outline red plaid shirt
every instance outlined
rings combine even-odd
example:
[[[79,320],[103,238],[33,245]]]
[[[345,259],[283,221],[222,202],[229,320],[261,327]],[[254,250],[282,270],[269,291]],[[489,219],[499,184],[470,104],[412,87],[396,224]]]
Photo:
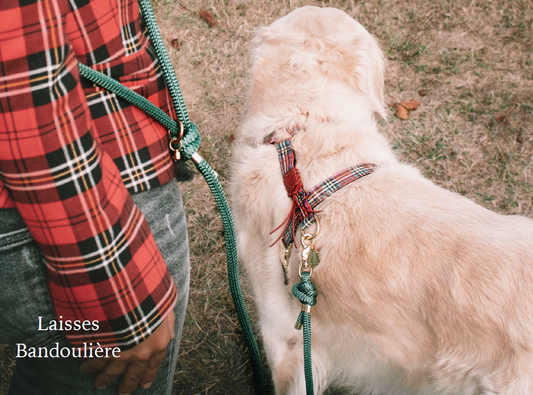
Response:
[[[16,207],[43,253],[51,296],[57,314],[64,320],[99,320],[100,331],[71,331],[65,333],[73,346],[90,341],[107,346],[118,345],[125,349],[131,348],[150,335],[172,309],[177,297],[177,290],[143,216],[134,204],[128,192],[141,191],[164,184],[174,178],[166,130],[144,113],[108,92],[80,79],[77,65],[79,61],[118,80],[175,117],[168,91],[149,39],[141,23],[137,0],[1,0],[0,9],[0,209]]]

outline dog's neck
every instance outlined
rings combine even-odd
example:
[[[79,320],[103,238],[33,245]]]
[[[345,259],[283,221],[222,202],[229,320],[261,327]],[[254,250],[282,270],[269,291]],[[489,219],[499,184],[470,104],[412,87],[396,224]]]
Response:
[[[329,162],[334,158],[343,163],[342,168],[360,163],[374,163],[380,165],[397,163],[397,160],[385,138],[378,132],[374,120],[362,124],[358,127],[331,119],[325,119],[321,122],[309,122],[291,127],[278,129],[275,133],[275,140],[280,141],[291,139],[299,162],[303,165],[313,162],[318,165],[320,161]]]
[[[268,89],[264,90],[262,95],[256,94],[252,88],[249,100],[249,108],[242,130],[254,133],[247,136],[239,133],[242,142],[251,145],[261,144],[263,139],[267,134],[275,132],[277,142],[291,138],[291,130],[296,129],[300,130],[294,138],[294,149],[301,153],[299,160],[315,160],[321,157],[338,155],[349,157],[353,163],[370,162],[378,164],[385,163],[396,163],[395,157],[387,141],[378,131],[374,115],[363,93],[357,92],[343,86],[330,86],[328,90],[320,86],[313,91],[302,85],[291,88],[291,93],[281,92],[275,101],[271,96],[275,93]],[[318,94],[319,89],[325,93]]]

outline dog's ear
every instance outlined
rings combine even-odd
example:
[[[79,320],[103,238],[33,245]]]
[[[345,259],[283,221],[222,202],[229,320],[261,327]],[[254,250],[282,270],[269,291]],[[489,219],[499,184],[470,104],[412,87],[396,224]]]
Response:
[[[253,67],[257,61],[261,60],[263,53],[265,49],[265,45],[272,40],[277,37],[277,31],[270,26],[262,27],[257,30],[253,38],[250,43],[251,57],[250,57]]]
[[[378,113],[383,119],[387,119],[386,105],[384,95],[384,81],[385,59],[383,53],[375,39],[365,30],[363,37],[359,37],[353,40],[353,47],[355,48],[354,59],[354,72],[356,80],[356,86],[365,93],[368,97],[372,110]]]
[[[369,90],[372,100],[372,107],[383,119],[387,118],[386,106],[384,94],[384,83],[385,61],[384,55],[376,40],[372,37],[373,45],[372,43],[371,57],[370,61],[371,65],[371,70],[369,82]]]

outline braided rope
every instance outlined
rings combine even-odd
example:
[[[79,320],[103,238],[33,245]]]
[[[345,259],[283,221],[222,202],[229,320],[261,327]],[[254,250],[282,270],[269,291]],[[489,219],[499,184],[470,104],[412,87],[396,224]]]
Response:
[[[230,290],[250,355],[254,377],[255,390],[257,394],[265,394],[266,388],[263,375],[261,358],[248,316],[239,282],[238,261],[235,232],[233,221],[228,203],[216,174],[204,159],[194,164],[205,179],[213,195],[221,216],[226,244],[228,279]],[[164,77],[171,95],[178,118],[184,126],[185,132],[181,141],[182,145],[181,152],[186,159],[190,159],[198,150],[201,140],[197,126],[190,121],[176,76],[157,26],[151,5],[148,0],[138,0],[141,12],[148,29],[156,54],[163,71]],[[173,139],[179,136],[179,124],[163,111],[143,97],[125,87],[117,81],[78,62],[80,75],[95,84],[114,93],[119,97],[136,106],[151,116],[169,130]]]
[[[222,219],[226,243],[228,278],[230,290],[249,351],[253,370],[256,393],[263,394],[265,389],[261,358],[248,316],[239,282],[238,261],[235,232],[231,212],[222,188],[213,169],[204,160],[195,164],[211,189]],[[139,0],[139,5],[148,30],[176,109],[178,117],[183,124],[187,133],[183,139],[183,152],[186,157],[190,157],[197,151],[189,143],[187,139],[190,133],[198,130],[196,126],[190,122],[181,91],[173,68],[159,31],[151,5],[149,0]]]
[[[142,96],[133,91],[114,79],[83,64],[78,63],[80,76],[90,81],[94,84],[114,93],[117,96],[134,105],[149,115],[166,128],[170,130],[171,134],[177,136],[179,135],[179,124],[158,107]],[[190,159],[192,155],[198,150],[201,142],[201,138],[197,126],[190,122],[188,131],[184,135],[181,141],[182,147],[180,151],[186,159]]]
[[[164,77],[176,110],[178,117],[184,125],[186,132],[191,127],[191,123],[189,117],[181,91],[179,84],[159,30],[157,24],[154,13],[149,0],[139,0],[139,5],[143,18],[148,29],[153,46],[158,60],[163,72]]]
[[[235,232],[232,218],[228,203],[221,186],[213,170],[205,160],[203,160],[197,164],[197,168],[204,177],[214,197],[222,219],[226,245],[228,280],[231,294],[250,355],[254,377],[254,381],[256,393],[260,394],[264,394],[266,390],[263,373],[260,353],[253,332],[245,305],[239,281],[238,260]]]
[[[303,344],[304,366],[304,370],[306,386],[306,395],[313,395],[314,391],[312,367],[311,332],[311,315],[309,312],[302,310],[298,318],[297,322],[303,326]],[[292,291],[293,295],[304,305],[311,306],[315,306],[317,302],[316,297],[317,299],[318,294],[314,286],[310,280],[310,272],[302,272],[301,277],[301,282],[294,284]]]

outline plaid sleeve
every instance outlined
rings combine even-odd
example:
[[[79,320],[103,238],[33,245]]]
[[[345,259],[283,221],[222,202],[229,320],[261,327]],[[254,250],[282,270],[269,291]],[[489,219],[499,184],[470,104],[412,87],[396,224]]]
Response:
[[[177,290],[143,216],[134,204],[111,157],[101,148],[93,136],[93,123],[79,79],[77,62],[65,31],[69,9],[68,2],[57,0],[1,0],[0,5],[0,182],[4,184],[43,254],[49,281],[49,289],[58,319],[99,321],[99,331],[70,331],[65,334],[73,346],[87,342],[98,342],[103,346],[120,346],[123,350],[134,347],[153,332],[171,310],[176,300]]]

